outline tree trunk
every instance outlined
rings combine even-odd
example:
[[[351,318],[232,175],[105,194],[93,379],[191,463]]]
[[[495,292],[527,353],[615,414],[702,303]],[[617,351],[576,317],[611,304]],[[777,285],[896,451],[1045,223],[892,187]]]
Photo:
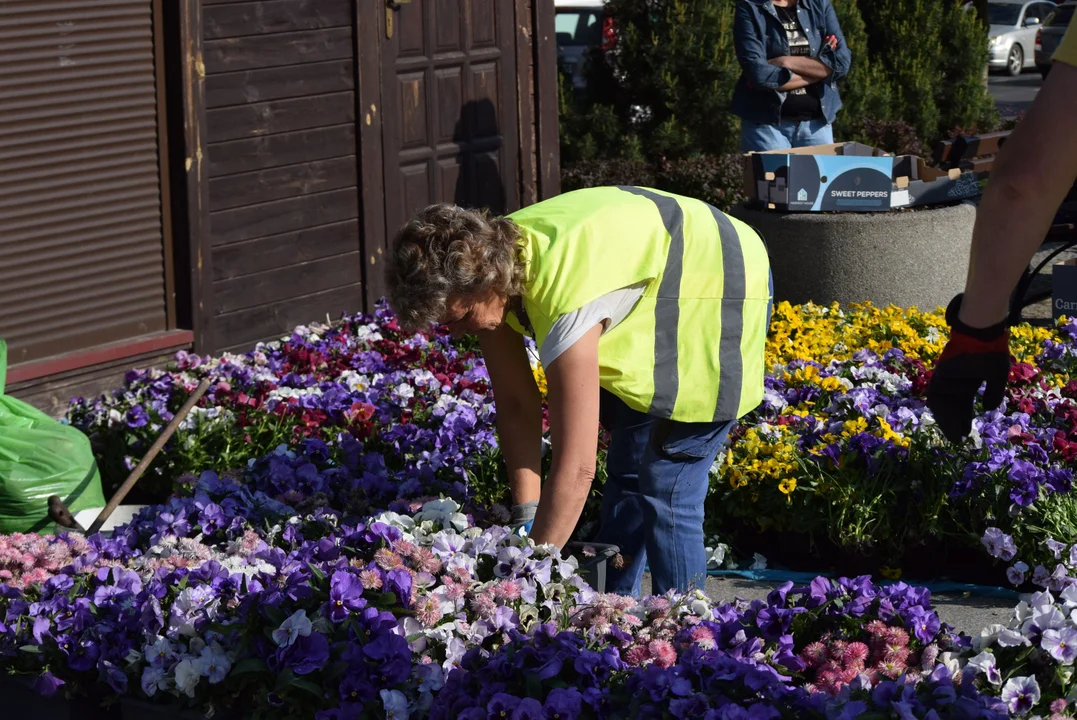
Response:
[[[974,8],[986,33],[989,27],[988,6],[989,0],[972,0]],[[985,58],[982,78],[985,88],[989,85],[989,69]]]

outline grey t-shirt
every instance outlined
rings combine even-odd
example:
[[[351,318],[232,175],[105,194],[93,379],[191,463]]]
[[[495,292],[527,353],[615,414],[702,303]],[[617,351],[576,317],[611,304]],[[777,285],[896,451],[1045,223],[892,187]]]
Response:
[[[548,368],[558,356],[578,341],[597,324],[604,323],[603,333],[607,332],[624,320],[643,295],[646,285],[645,281],[610,293],[597,299],[575,311],[561,316],[554,322],[539,351],[539,359],[544,368]]]

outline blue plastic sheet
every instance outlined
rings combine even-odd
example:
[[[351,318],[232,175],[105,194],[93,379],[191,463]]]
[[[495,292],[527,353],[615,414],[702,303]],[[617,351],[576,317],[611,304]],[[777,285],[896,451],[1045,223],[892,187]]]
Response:
[[[883,586],[903,582],[920,587],[925,587],[933,593],[966,593],[972,596],[1005,599],[1017,601],[1020,595],[1017,591],[1005,588],[946,581],[892,580],[883,580],[876,583]],[[797,584],[805,584],[819,576],[834,577],[834,573],[816,572],[800,572],[768,569],[764,570],[708,570],[708,576],[723,577],[738,577],[749,580],[772,583],[793,582]]]

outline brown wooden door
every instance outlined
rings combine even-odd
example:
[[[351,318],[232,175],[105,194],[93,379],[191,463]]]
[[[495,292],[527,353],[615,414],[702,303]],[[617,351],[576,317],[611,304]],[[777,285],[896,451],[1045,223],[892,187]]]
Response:
[[[391,243],[396,230],[416,211],[433,202],[454,202],[463,206],[487,208],[498,214],[519,208],[517,94],[513,0],[414,0],[391,9],[380,3],[383,78],[381,87],[386,243]],[[392,32],[390,37],[386,24],[386,12],[392,15]]]

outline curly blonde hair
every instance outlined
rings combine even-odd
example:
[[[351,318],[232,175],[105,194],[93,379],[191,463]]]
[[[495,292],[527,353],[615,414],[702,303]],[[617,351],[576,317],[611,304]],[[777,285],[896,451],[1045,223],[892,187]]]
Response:
[[[466,296],[491,290],[508,298],[521,295],[525,271],[519,248],[521,234],[510,219],[443,203],[425,207],[401,228],[395,237],[386,272],[389,302],[402,328],[410,330],[420,329],[438,322],[443,316],[448,298]]]

